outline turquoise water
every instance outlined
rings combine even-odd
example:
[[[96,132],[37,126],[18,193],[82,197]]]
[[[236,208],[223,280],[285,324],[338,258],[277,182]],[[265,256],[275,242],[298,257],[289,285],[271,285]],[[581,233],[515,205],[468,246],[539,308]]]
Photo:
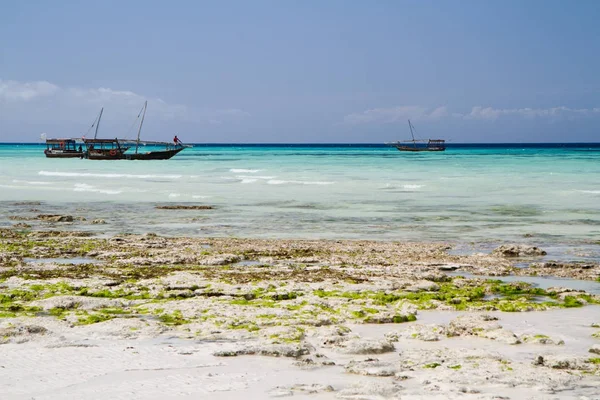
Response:
[[[171,235],[428,240],[486,243],[513,241],[543,244],[588,257],[598,258],[596,241],[600,241],[600,144],[531,146],[527,145],[453,145],[444,153],[402,153],[393,148],[379,145],[310,145],[298,146],[249,145],[195,146],[166,161],[98,161],[74,159],[46,159],[43,154],[43,146],[4,144],[0,146],[0,225],[14,224],[8,216],[54,212],[107,220],[106,226],[82,225],[87,229],[108,232],[154,232]],[[156,204],[189,203],[215,205],[215,210],[195,211],[155,210]],[[36,207],[14,204],[22,201],[41,201]]]

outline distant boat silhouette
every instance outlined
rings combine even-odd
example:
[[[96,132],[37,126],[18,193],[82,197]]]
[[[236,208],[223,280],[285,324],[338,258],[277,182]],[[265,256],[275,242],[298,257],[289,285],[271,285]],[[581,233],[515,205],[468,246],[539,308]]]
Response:
[[[437,152],[446,150],[445,144],[445,140],[441,139],[433,139],[423,140],[415,139],[414,134],[414,127],[408,119],[409,128],[411,133],[412,140],[392,142],[387,144],[395,146],[399,151],[417,152],[430,151],[437,151]],[[402,144],[403,143],[412,143],[412,145]],[[424,143],[417,143],[422,142]]]

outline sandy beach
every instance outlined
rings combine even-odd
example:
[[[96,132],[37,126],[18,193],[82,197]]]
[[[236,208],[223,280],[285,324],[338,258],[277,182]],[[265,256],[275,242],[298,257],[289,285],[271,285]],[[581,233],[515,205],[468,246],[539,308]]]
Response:
[[[60,223],[55,223],[52,230],[1,229],[0,391],[3,399],[121,398],[126,399],[262,399],[288,397],[307,399],[597,399],[600,392],[600,265],[594,263],[542,261],[543,249],[522,245],[506,245],[491,252],[455,255],[446,243],[330,240],[261,240],[257,239],[161,237],[155,234],[96,237],[87,232],[60,230]],[[542,285],[548,276],[563,285]],[[514,275],[535,280],[530,283],[520,282]]]

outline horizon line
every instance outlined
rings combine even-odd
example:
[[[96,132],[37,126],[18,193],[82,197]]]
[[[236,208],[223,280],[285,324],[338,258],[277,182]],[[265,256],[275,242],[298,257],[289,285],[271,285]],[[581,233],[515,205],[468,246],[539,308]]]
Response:
[[[265,145],[346,145],[376,145],[389,146],[394,144],[396,142],[186,142],[183,144],[196,145]],[[600,141],[593,142],[567,141],[535,142],[452,142],[446,141],[446,145],[529,145],[552,144],[575,144],[596,145],[600,145]],[[45,144],[45,141],[27,142],[17,142],[0,142],[0,145],[11,144],[32,145]]]

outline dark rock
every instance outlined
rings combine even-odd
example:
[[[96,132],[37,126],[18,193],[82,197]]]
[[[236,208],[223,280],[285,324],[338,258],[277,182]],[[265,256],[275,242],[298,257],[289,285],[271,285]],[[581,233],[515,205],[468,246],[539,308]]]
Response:
[[[74,218],[72,216],[68,215],[64,215],[44,214],[39,214],[37,217],[38,220],[52,222],[73,222]]]
[[[154,207],[157,209],[172,210],[207,210],[214,209],[214,207],[209,205],[164,205],[162,206],[158,206]]]

